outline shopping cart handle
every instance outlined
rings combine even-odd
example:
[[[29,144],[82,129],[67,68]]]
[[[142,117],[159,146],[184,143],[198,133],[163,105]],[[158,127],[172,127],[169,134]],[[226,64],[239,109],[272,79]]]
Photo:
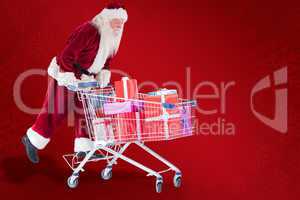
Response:
[[[91,81],[89,82],[80,82],[78,83],[78,87],[79,89],[83,89],[93,87],[91,88],[98,87],[100,86],[99,82],[95,81]]]
[[[68,85],[66,86],[68,90],[75,92],[78,91],[78,87],[74,85]]]

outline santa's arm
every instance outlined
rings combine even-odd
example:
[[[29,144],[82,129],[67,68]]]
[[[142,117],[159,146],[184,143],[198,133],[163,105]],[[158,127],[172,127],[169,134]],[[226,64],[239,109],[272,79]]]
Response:
[[[67,44],[61,53],[58,59],[58,61],[60,65],[61,70],[64,71],[74,72],[77,70],[79,70],[74,66],[78,66],[81,67],[78,62],[78,60],[80,53],[86,46],[88,37],[88,32],[87,34],[85,30],[81,30],[74,35],[73,36]]]
[[[78,68],[77,70],[74,66],[78,66],[79,63],[77,62],[81,51],[85,48],[88,42],[90,33],[89,29],[83,27],[79,30],[78,30],[71,35],[66,45],[62,51],[57,57],[53,59],[48,69],[48,74],[57,81],[59,85],[63,85],[66,86],[74,83],[78,81],[77,80],[74,72],[78,72]]]

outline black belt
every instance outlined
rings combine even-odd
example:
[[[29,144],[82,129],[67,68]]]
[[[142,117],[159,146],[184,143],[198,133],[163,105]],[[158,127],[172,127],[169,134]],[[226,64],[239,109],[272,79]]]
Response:
[[[80,66],[80,64],[76,63],[75,64],[74,62],[73,67],[79,71],[81,73],[79,74],[84,74],[90,76],[94,75],[95,74],[91,73],[85,69]]]

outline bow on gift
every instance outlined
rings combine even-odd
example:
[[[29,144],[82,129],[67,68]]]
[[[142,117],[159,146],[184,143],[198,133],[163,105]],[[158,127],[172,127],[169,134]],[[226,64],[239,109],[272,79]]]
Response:
[[[183,127],[182,127],[185,133],[189,133],[189,131],[190,131],[192,127],[191,120],[191,108],[189,107],[184,107],[186,106],[182,107],[181,114],[181,123]]]

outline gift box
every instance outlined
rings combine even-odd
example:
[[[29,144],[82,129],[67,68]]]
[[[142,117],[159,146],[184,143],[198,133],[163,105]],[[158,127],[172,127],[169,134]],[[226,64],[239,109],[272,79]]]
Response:
[[[159,91],[154,92],[144,98],[145,102],[144,109],[144,114],[145,122],[143,128],[143,137],[151,139],[151,138],[155,138],[159,140],[159,138],[162,140],[167,139],[171,139],[173,135],[178,133],[181,128],[181,119],[180,110],[177,105],[179,99],[176,90],[168,90],[164,89]]]
[[[85,102],[88,102],[89,106],[90,106],[95,110],[95,114],[98,118],[102,118],[105,117],[104,110],[104,104],[107,104],[113,101],[114,99],[114,92],[113,88],[109,87],[107,87],[105,88],[92,90],[90,91],[85,91],[85,93],[88,93],[88,99],[88,100],[86,99]],[[89,95],[90,92],[92,95]],[[87,97],[83,97],[86,98],[87,98]]]
[[[132,102],[128,101],[124,102],[120,102],[110,103],[105,103],[103,106],[104,114],[107,115],[117,114],[126,113],[132,112],[133,108],[133,106]]]
[[[137,112],[143,109],[143,104],[142,102],[132,101],[123,101],[125,102],[121,102],[105,103],[103,106],[103,111],[105,115],[121,114],[124,113]]]
[[[115,140],[118,142],[126,142],[139,140],[141,131],[140,113],[139,111],[143,110],[144,105],[143,102],[128,100],[130,101],[118,102],[114,102],[106,103],[103,105],[103,109],[97,110],[97,116],[103,114],[101,115],[105,118],[107,117],[112,119],[113,129],[114,127]]]
[[[150,95],[144,97],[145,104],[144,107],[145,117],[151,117],[158,116],[163,114],[163,110],[166,110],[167,113],[172,114],[178,114],[179,112],[180,111],[176,108],[176,104],[180,101],[179,100],[177,93],[168,93],[168,91],[164,90],[165,93],[161,93],[161,91],[156,92],[155,94],[161,94],[156,96]]]
[[[93,120],[93,127],[94,131],[93,134],[95,141],[112,141],[116,143],[123,143],[135,141],[139,139],[138,132],[139,129],[138,124],[136,118],[135,113],[126,113],[126,117],[124,113],[122,114],[117,114],[117,117],[111,118],[97,118]]]
[[[178,100],[178,95],[176,94],[166,94],[168,95],[163,95],[153,96],[149,95],[145,97],[144,98],[145,101],[158,102],[165,103],[174,104],[178,103],[179,99]]]
[[[123,77],[121,81],[117,81],[114,83],[115,85],[116,96],[120,98],[132,99],[136,99],[137,98],[138,90],[137,84],[137,80],[133,79],[129,79],[128,77]]]
[[[112,119],[108,118],[97,118],[93,120],[94,136],[95,141],[109,141],[114,140],[114,133],[113,128]]]
[[[143,134],[142,136],[143,140],[155,141],[158,140],[168,140],[176,137],[182,133],[182,121],[180,117],[176,116],[173,117],[171,116],[165,119],[153,120],[145,119],[145,123],[143,125]]]
[[[143,122],[143,124],[142,131],[143,129],[142,140],[145,141],[153,141],[166,140],[174,138],[176,135],[180,134],[182,127],[181,123],[182,123],[180,118],[178,117],[174,117],[176,118],[171,118],[164,120],[163,119],[150,121],[146,119],[144,124]]]
[[[181,121],[182,133],[187,134],[191,134],[192,132],[192,111],[190,106],[183,106],[181,109],[181,114],[180,112],[181,117]]]
[[[138,112],[142,110],[143,110],[144,105],[143,102],[131,101],[125,101],[123,102],[115,102],[103,103],[101,107],[96,108],[95,111],[96,116],[100,118],[105,116],[118,114],[134,112]]]
[[[141,132],[141,128],[140,113],[138,112],[129,112],[131,113],[127,113],[117,114],[116,121],[116,136],[118,141],[125,142],[130,142],[138,140],[140,140]]]
[[[164,88],[165,89],[161,89],[157,91],[147,93],[149,94],[147,95],[154,96],[169,95],[173,94],[177,94],[177,90],[171,90]]]

